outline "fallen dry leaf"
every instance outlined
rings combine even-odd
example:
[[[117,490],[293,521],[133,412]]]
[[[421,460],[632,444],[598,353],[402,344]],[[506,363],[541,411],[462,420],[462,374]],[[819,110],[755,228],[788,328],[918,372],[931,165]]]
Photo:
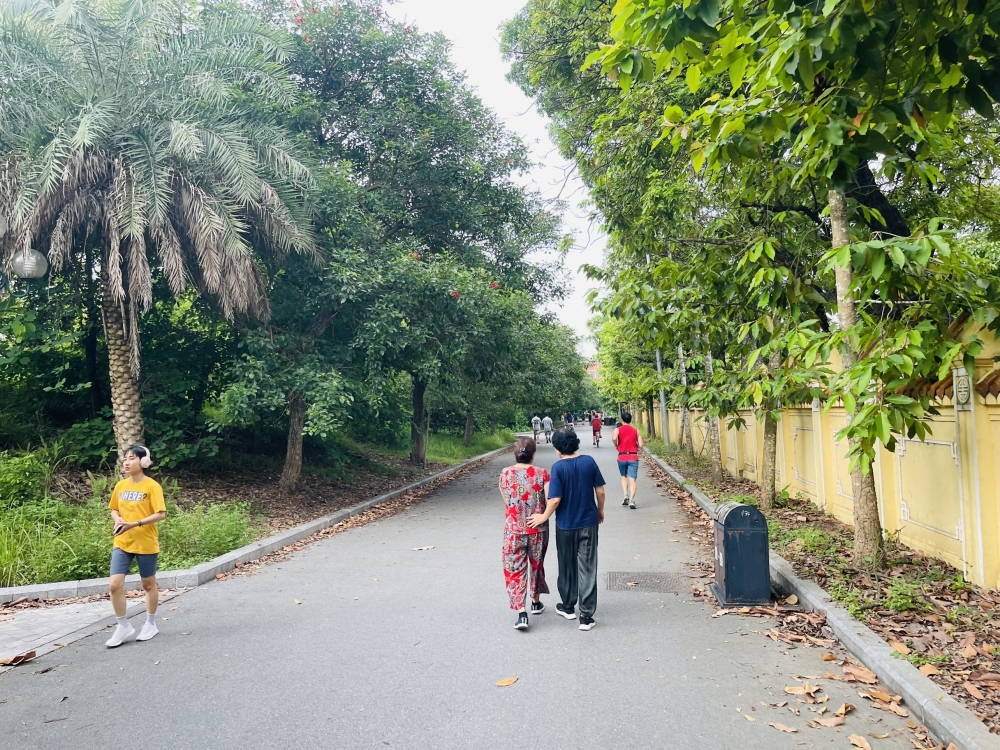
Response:
[[[892,698],[892,695],[882,690],[876,688],[868,691],[868,697],[882,701],[887,702],[891,702]]]
[[[869,733],[869,736],[873,738],[880,739],[885,739],[889,737],[891,733],[887,733],[879,734]]]
[[[806,691],[802,686],[784,686],[784,692],[794,695],[804,695]]]
[[[434,546],[421,546],[423,547],[419,547],[413,548],[413,551],[423,551],[430,550],[434,549]]]
[[[798,603],[798,597],[793,594],[786,598],[785,604],[790,605],[794,605]]]
[[[961,656],[966,659],[970,659],[974,658],[978,655],[978,651],[976,650],[975,646],[970,644],[962,648],[960,652]]]
[[[835,713],[835,715],[840,716],[846,716],[849,712],[855,708],[852,704],[844,702],[841,706]]]
[[[59,702],[61,702],[60,703],[65,701],[68,700],[68,696],[65,696],[61,698]]]
[[[864,667],[856,665],[848,664],[843,667],[843,671],[845,676],[845,680],[850,681],[859,681],[868,684],[873,684],[877,683],[877,675],[872,671]]]
[[[939,675],[940,671],[932,664],[928,663],[923,665],[919,667],[919,671],[926,676]]]
[[[223,581],[227,580],[228,576],[222,573],[220,573],[215,576],[216,580]]]
[[[9,621],[14,619],[14,615],[2,615],[4,616],[0,616],[0,621]]]
[[[868,742],[863,736],[852,734],[848,738],[852,745],[863,750],[873,750]]]
[[[750,716],[746,714],[743,714],[745,719],[749,720],[747,721],[755,722],[756,720],[755,718]]]
[[[963,685],[964,689],[974,698],[978,700],[984,700],[985,698],[982,692],[975,686],[969,682],[965,682]]]
[[[627,582],[626,585],[630,587],[634,587],[638,585],[638,582],[633,582]]]
[[[501,687],[506,687],[512,685],[517,682],[519,678],[515,676],[515,677],[506,678],[501,680],[497,681],[496,686]]]
[[[0,659],[0,666],[12,666],[20,664],[36,657],[36,651],[30,651],[24,653]]]
[[[843,725],[846,720],[843,716],[835,716],[828,718],[821,718],[810,720],[806,723],[810,728],[826,727],[831,728]]]
[[[896,651],[905,656],[912,652],[906,645],[899,641],[889,641],[890,646]]]
[[[301,601],[297,599],[293,599],[293,600],[296,605],[300,605],[302,603]]]
[[[788,733],[797,733],[798,730],[783,724],[775,722],[768,723],[768,725],[780,731]]]
[[[821,653],[822,660],[827,661],[835,661],[837,658],[835,654],[829,653]]]

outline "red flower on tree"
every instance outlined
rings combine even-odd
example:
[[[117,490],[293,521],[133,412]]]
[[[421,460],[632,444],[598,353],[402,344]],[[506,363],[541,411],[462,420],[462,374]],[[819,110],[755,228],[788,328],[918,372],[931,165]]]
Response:
[[[496,282],[492,282],[490,285],[490,289],[500,289],[501,285],[500,284]]]
[[[460,298],[460,293],[456,290],[457,291],[453,291],[450,293],[452,297],[456,299],[456,300]]]

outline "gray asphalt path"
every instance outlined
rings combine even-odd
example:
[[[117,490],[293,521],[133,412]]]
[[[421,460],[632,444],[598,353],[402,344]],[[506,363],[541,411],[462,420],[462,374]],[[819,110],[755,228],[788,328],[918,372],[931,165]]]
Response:
[[[654,571],[684,576],[699,551],[674,529],[687,520],[667,496],[658,494],[642,468],[638,510],[623,509],[611,441],[594,450],[582,428],[583,451],[594,454],[609,482],[607,517],[600,533],[600,582],[596,629],[586,633],[554,613],[555,594],[544,598],[548,607],[527,632],[515,631],[504,591],[501,558],[503,507],[495,482],[504,458],[447,485],[410,512],[338,534],[252,576],[211,584],[183,595],[162,609],[161,634],[152,641],[105,650],[106,631],[0,676],[0,748],[311,748],[440,748],[544,746],[558,748],[740,748],[849,747],[848,734],[866,735],[874,749],[910,747],[902,718],[868,708],[854,685],[821,679],[831,712],[845,700],[858,706],[842,728],[808,729],[806,720],[817,715],[783,690],[799,676],[833,671],[814,648],[789,649],[753,631],[771,627],[769,620],[710,616],[713,609],[687,592],[680,594],[606,590],[606,573]],[[557,574],[555,550],[550,548],[546,568],[553,593]],[[537,462],[549,467],[556,456],[543,444]],[[799,730],[789,735],[767,725],[774,721]],[[496,688],[498,679],[519,677],[512,687]],[[764,707],[787,699],[786,708]]]

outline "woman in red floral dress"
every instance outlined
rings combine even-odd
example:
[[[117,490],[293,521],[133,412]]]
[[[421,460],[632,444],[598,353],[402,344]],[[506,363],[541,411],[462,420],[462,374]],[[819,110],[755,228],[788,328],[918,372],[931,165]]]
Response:
[[[499,487],[506,504],[503,556],[505,581],[511,609],[519,613],[514,627],[521,630],[529,628],[526,607],[529,570],[532,584],[531,614],[541,614],[545,608],[540,601],[540,595],[550,593],[545,580],[543,563],[548,544],[549,532],[548,523],[536,529],[526,523],[533,513],[543,513],[546,505],[546,492],[550,477],[548,471],[532,465],[537,443],[532,438],[520,438],[515,445],[514,452],[516,464],[502,470],[499,481]]]

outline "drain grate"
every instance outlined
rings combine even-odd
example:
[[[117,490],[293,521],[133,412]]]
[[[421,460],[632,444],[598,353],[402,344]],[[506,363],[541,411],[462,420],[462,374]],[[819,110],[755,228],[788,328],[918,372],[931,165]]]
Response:
[[[690,589],[690,582],[683,577],[672,573],[646,571],[648,572],[607,572],[607,589],[613,591],[629,590],[681,594],[687,593]]]

